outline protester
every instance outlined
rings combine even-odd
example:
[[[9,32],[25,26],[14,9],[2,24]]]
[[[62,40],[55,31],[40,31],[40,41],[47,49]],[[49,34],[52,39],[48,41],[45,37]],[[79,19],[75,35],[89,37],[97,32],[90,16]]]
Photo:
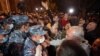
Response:
[[[90,52],[90,47],[92,51],[91,53],[94,55],[98,54],[95,52],[99,52],[99,50],[97,46],[95,46],[95,42],[93,41],[99,42],[96,40],[99,35],[98,36],[96,32],[97,26],[98,24],[95,22],[91,22],[90,23],[88,19],[85,21],[81,17],[80,21],[78,15],[77,16],[69,15],[69,13],[63,12],[58,12],[60,11],[55,12],[51,10],[50,11],[49,4],[47,1],[48,0],[44,0],[43,2],[42,0],[42,6],[43,6],[45,10],[42,12],[37,11],[33,12],[27,12],[27,14],[21,13],[15,13],[15,12],[9,15],[0,15],[0,49],[4,56],[57,56],[67,56],[65,55],[72,56],[70,55],[77,56],[89,56]],[[84,27],[84,24],[87,24],[87,22],[86,21],[88,21],[89,22],[88,24],[87,26],[85,25]],[[57,48],[57,53],[56,51]],[[85,31],[85,35],[84,33]],[[91,43],[91,47],[90,45]],[[84,29],[86,30],[83,30]]]
[[[90,46],[87,40],[85,40],[84,36],[84,32],[82,27],[78,26],[74,26],[70,27],[66,33],[67,34],[66,37],[67,40],[72,40],[76,41],[79,45],[82,45],[80,46],[84,49],[88,56],[89,56],[90,52]]]
[[[94,41],[94,39],[95,41],[98,36],[98,33],[96,32],[97,28],[97,23],[93,22],[89,22],[86,28],[85,37],[85,38],[90,42],[88,43],[92,45]]]
[[[92,46],[92,52],[93,56],[100,56],[100,38],[97,38],[94,42]]]
[[[57,52],[57,56],[87,56],[87,55],[83,48],[78,44],[74,41],[72,40],[64,40],[60,46],[58,47]]]

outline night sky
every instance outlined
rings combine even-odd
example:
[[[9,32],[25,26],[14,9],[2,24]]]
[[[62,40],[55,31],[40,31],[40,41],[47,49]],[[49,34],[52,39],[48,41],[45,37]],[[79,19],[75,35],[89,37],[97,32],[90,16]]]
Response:
[[[100,10],[100,0],[55,0],[56,3],[58,7],[58,10],[62,11],[66,11],[69,7],[73,7],[77,9],[80,9],[78,8],[80,5],[81,8],[85,8],[89,11],[98,10]],[[79,3],[80,3],[80,4],[79,5]],[[90,5],[90,3],[91,3],[91,4]],[[88,6],[88,7],[87,8],[87,6]]]

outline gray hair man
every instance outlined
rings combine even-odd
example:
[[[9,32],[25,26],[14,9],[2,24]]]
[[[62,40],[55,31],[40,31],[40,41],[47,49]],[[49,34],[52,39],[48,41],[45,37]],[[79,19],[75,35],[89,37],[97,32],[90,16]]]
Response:
[[[82,46],[83,48],[86,52],[88,56],[89,56],[90,50],[90,48],[87,40],[84,39],[84,32],[82,27],[78,26],[74,26],[70,27],[67,31],[66,34],[67,37],[65,38],[68,40],[73,40]]]

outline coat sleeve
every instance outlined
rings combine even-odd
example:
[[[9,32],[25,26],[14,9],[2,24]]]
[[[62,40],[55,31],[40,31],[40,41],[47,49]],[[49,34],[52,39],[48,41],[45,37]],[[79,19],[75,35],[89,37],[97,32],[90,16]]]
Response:
[[[27,40],[26,39],[24,46],[24,56],[35,56],[35,51],[34,49],[33,51],[34,47],[31,43],[32,42],[30,42]]]

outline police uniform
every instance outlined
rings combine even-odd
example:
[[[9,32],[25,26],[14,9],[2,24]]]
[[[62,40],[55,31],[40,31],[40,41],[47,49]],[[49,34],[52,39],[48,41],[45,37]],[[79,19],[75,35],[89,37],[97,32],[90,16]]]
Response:
[[[27,35],[19,30],[16,30],[10,34],[9,39],[9,43],[13,42],[18,43],[23,43],[24,39],[24,36],[22,35]]]
[[[24,56],[35,56],[36,52],[35,51],[37,50],[35,50],[37,46],[39,43],[36,42],[31,39],[31,37],[27,37],[26,42],[25,40],[24,51]],[[41,26],[39,25],[35,25],[37,26],[30,27],[29,31],[31,35],[37,34],[42,35],[46,34],[45,30],[44,32]]]

